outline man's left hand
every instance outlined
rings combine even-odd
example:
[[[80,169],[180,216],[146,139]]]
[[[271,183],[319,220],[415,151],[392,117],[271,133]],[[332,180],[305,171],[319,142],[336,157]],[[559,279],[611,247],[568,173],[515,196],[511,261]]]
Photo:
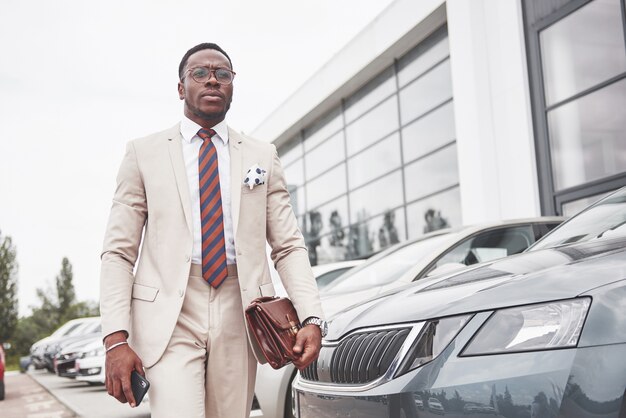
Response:
[[[317,358],[319,354],[321,346],[321,330],[317,325],[309,324],[299,330],[296,335],[296,343],[293,349],[295,354],[300,354],[299,358],[293,361],[294,364],[299,370],[303,370]]]

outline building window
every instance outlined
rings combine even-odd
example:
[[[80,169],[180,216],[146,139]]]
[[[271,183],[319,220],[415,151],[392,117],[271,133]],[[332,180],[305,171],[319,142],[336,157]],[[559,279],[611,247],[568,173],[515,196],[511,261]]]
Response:
[[[578,203],[626,184],[626,73],[626,4],[620,0],[524,0],[524,8],[531,81],[531,94],[535,125],[538,167],[543,214],[564,214]]]
[[[460,201],[447,28],[443,26],[352,94],[341,99],[341,104],[302,131],[294,140],[298,145],[286,144],[279,151],[283,162],[291,196],[308,248],[312,265],[368,256],[392,245],[433,230],[461,225]]]

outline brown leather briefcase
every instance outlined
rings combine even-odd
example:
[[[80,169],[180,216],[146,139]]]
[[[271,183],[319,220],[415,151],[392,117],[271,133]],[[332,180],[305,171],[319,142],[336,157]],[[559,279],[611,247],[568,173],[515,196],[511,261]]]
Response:
[[[250,332],[256,340],[267,361],[274,369],[278,369],[293,361],[297,357],[293,351],[296,339],[296,335],[301,326],[295,308],[289,299],[276,297],[262,297],[253,300],[246,310],[245,315]]]

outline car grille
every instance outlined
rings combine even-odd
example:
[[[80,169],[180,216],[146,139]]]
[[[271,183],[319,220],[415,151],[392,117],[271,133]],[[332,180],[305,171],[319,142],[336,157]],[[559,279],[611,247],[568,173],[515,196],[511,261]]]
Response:
[[[354,333],[341,340],[338,344],[330,345],[323,345],[318,359],[300,373],[303,379],[316,382],[327,382],[343,384],[362,384],[371,382],[384,375],[392,364],[409,333],[412,328],[396,328]]]

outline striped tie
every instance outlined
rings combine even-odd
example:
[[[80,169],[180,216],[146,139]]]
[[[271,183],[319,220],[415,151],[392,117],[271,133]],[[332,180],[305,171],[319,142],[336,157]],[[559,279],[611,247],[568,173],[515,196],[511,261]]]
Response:
[[[199,167],[199,184],[202,239],[202,274],[204,279],[216,289],[227,276],[227,270],[222,205],[219,178],[217,152],[210,138],[216,133],[211,129],[200,129],[197,134],[203,141],[199,151],[198,163]]]

